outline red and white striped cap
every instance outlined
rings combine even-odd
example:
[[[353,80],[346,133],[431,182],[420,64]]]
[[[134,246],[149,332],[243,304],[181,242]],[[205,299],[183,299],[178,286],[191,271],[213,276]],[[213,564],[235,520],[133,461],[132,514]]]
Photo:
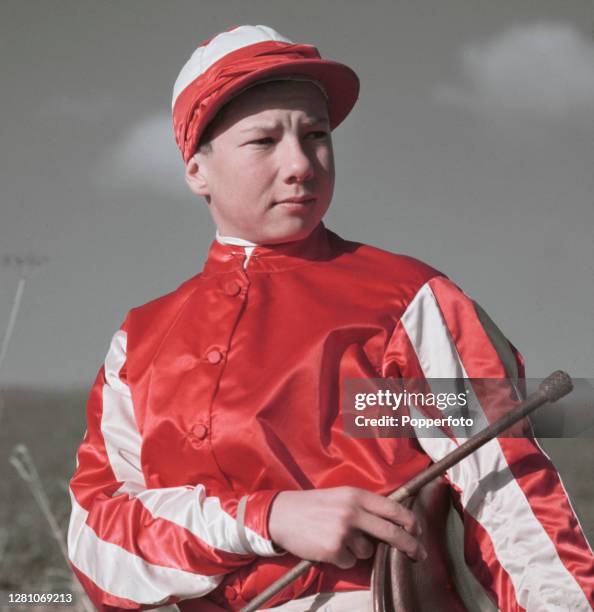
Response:
[[[174,85],[172,104],[173,124],[176,141],[186,163],[195,152],[201,135],[208,124],[224,104],[244,90],[260,81],[294,78],[311,80],[323,90],[328,100],[328,108],[331,130],[339,125],[353,108],[359,94],[359,79],[353,70],[346,65],[329,60],[322,59],[317,49],[311,45],[294,43],[268,26],[241,25],[233,27],[201,43],[181,70]]]

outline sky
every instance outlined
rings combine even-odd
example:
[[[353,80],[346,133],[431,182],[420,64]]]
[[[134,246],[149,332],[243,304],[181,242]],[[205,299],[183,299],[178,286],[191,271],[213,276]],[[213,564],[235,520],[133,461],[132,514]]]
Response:
[[[111,339],[129,309],[168,292],[200,271],[214,231],[205,203],[189,192],[183,180],[183,165],[172,135],[170,113],[172,87],[178,72],[201,41],[235,24],[267,24],[296,42],[315,44],[323,57],[347,63],[361,77],[361,95],[353,111],[333,135],[337,172],[336,192],[325,224],[342,236],[420,258],[445,273],[484,308],[525,357],[528,376],[541,377],[560,367],[577,377],[594,377],[594,12],[591,1],[379,1],[366,4],[349,0],[301,1],[174,1],[4,0],[0,5],[1,140],[0,144],[0,338],[8,324],[20,278],[26,278],[19,311],[0,372],[0,386],[55,387],[91,386]]]

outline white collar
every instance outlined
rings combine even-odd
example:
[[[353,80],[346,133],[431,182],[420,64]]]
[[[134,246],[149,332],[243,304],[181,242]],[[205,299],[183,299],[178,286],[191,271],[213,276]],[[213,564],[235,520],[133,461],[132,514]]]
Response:
[[[258,246],[257,244],[247,240],[240,238],[229,236],[224,236],[220,234],[218,228],[215,235],[216,239],[220,244],[226,245],[231,245],[249,247],[254,247]]]
[[[250,258],[254,250],[258,245],[250,241],[240,238],[229,236],[225,236],[221,235],[217,228],[215,235],[216,240],[221,244],[225,245],[229,245],[240,246],[244,247],[245,257],[243,264],[243,268],[246,269]]]

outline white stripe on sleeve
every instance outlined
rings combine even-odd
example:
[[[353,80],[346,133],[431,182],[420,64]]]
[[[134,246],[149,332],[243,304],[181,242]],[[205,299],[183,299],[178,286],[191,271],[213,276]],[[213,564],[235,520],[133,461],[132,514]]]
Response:
[[[461,490],[461,500],[465,510],[480,523],[489,535],[499,562],[510,578],[515,589],[518,603],[529,611],[551,610],[552,602],[557,600],[561,585],[564,593],[563,605],[573,610],[591,610],[586,597],[574,578],[561,561],[553,543],[533,512],[524,493],[510,471],[498,441],[494,439],[447,472],[451,482]],[[402,318],[402,323],[417,356],[425,378],[467,378],[462,361],[444,320],[435,296],[429,285],[425,284],[411,302]],[[419,438],[419,443],[435,462],[456,447],[455,441],[445,438]]]
[[[125,362],[127,335],[125,331],[120,330],[115,334],[105,361],[106,383],[103,389],[103,406],[101,429],[110,464],[116,480],[123,483],[115,494],[126,493],[135,496],[153,516],[167,520],[188,530],[206,544],[221,551],[240,554],[248,554],[239,539],[236,520],[221,507],[219,498],[206,496],[205,489],[202,485],[155,489],[147,489],[140,463],[140,456],[142,439],[136,423],[131,394],[127,385],[120,378],[119,373]],[[246,535],[256,554],[266,555],[274,552],[272,544],[253,530],[246,528]]]
[[[113,595],[140,603],[157,605],[165,602],[171,595],[171,585],[176,585],[173,595],[183,599],[202,596],[216,588],[222,580],[222,576],[205,576],[177,569],[152,564],[114,544],[101,540],[86,522],[88,514],[78,503],[73,493],[70,492],[72,511],[68,533],[68,547],[71,560],[74,566],[87,576],[102,590]]]

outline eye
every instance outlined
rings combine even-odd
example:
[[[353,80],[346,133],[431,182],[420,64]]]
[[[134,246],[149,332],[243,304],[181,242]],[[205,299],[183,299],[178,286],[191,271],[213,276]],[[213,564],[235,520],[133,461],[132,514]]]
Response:
[[[269,144],[269,143],[273,142],[273,138],[269,137],[265,137],[250,142],[250,144]]]
[[[308,134],[308,136],[315,135],[316,138],[324,138],[327,136],[327,132],[323,131],[313,131]]]

